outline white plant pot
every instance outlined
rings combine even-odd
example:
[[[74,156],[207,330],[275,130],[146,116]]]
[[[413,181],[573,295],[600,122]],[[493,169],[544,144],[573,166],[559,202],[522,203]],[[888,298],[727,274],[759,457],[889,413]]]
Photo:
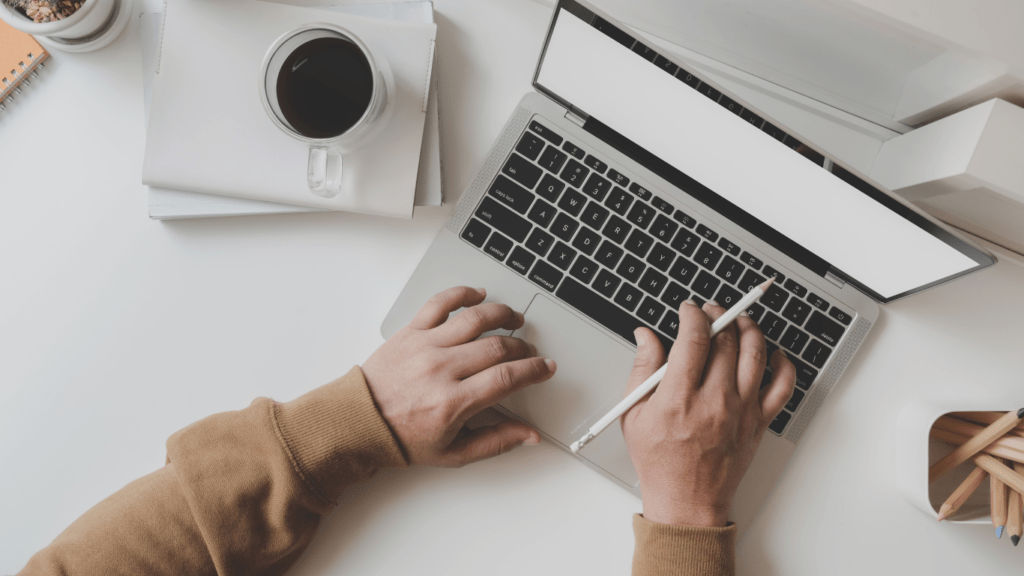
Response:
[[[117,38],[124,29],[131,16],[134,0],[86,0],[82,6],[72,15],[62,20],[44,23],[36,23],[21,13],[0,1],[0,18],[15,28],[32,35],[47,48],[70,52],[88,52],[103,48]]]

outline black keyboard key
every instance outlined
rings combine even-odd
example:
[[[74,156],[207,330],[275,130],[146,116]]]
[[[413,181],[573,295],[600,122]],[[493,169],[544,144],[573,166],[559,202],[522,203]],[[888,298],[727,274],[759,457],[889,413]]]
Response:
[[[640,230],[633,230],[626,242],[624,246],[626,249],[641,258],[645,256],[650,249],[654,242],[653,238]]]
[[[676,76],[678,78],[688,85],[695,89],[699,86],[700,80],[696,77],[690,73],[684,70],[680,69]]]
[[[722,281],[705,271],[700,271],[690,287],[695,293],[708,300],[712,298]]]
[[[604,236],[620,244],[625,240],[631,230],[631,226],[623,220],[613,215],[602,231]]]
[[[744,251],[741,256],[740,259],[743,263],[755,270],[759,270],[763,266],[763,262],[759,259],[748,252]]]
[[[780,142],[783,142],[786,136],[786,133],[774,125],[767,121],[764,121],[761,130],[768,134]]]
[[[850,315],[836,307],[834,307],[828,311],[828,315],[837,320],[843,324],[848,326],[853,318]]]
[[[696,274],[698,269],[696,265],[689,261],[683,258],[677,258],[669,273],[671,277],[684,286],[687,286]]]
[[[642,297],[642,293],[637,289],[628,283],[624,283],[619,290],[614,299],[615,302],[630,311],[635,310]]]
[[[620,215],[625,215],[634,198],[624,190],[618,187],[614,187],[608,197],[605,201],[605,205]]]
[[[498,233],[494,233],[489,238],[484,248],[485,252],[502,262],[507,257],[513,246],[512,240]]]
[[[734,256],[741,254],[741,249],[731,241],[723,237],[722,236],[716,244],[725,251]]]
[[[589,284],[595,277],[599,268],[597,264],[585,257],[581,256],[573,263],[570,272],[571,276],[575,277],[585,284]]]
[[[502,169],[502,172],[517,182],[529,189],[533,189],[537,184],[543,174],[541,168],[531,163],[517,154],[513,153]]]
[[[679,228],[678,224],[664,215],[658,215],[651,227],[649,231],[655,238],[663,242],[668,243]]]
[[[572,189],[568,189],[562,196],[558,203],[558,207],[573,216],[578,216],[584,207],[587,201],[584,195]]]
[[[706,239],[710,242],[714,242],[718,239],[719,235],[718,234],[702,224],[699,224],[696,229],[696,233]]]
[[[650,191],[635,182],[628,187],[630,192],[644,200],[649,200],[653,195]]]
[[[698,223],[694,218],[683,212],[677,209],[673,214],[673,218],[680,223],[688,228],[693,228]]]
[[[790,299],[783,312],[782,316],[800,327],[806,319],[811,309],[809,304],[796,298]]]
[[[525,275],[536,259],[534,255],[521,246],[516,246],[512,253],[505,264],[520,274]]]
[[[597,260],[603,265],[609,268],[614,268],[624,253],[624,251],[613,243],[604,239],[596,255]]]
[[[565,141],[562,147],[563,150],[572,156],[578,159],[583,159],[586,155],[584,151],[569,141]]]
[[[597,173],[603,174],[607,168],[607,164],[606,164],[594,156],[589,154],[584,160],[584,164],[595,171]]]
[[[818,371],[800,360],[789,354],[789,359],[793,364],[796,369],[796,386],[804,390],[808,390],[818,376]]]
[[[562,191],[565,187],[565,184],[549,174],[545,174],[536,190],[537,194],[549,202],[554,203]]]
[[[721,96],[721,92],[707,84],[702,84],[698,89],[699,93],[700,92],[713,101],[717,102]]]
[[[818,368],[822,368],[825,364],[828,358],[831,353],[831,349],[820,342],[816,340],[811,340],[806,349],[801,356],[803,358]]]
[[[785,405],[785,409],[792,412],[795,412],[804,398],[805,394],[803,391],[798,388],[794,388],[793,394],[790,399],[788,403]]]
[[[719,105],[733,113],[739,115],[743,107],[727,96],[723,95],[719,101]]]
[[[636,283],[640,278],[646,267],[642,262],[631,255],[627,254],[617,269],[618,274],[631,282]]]
[[[602,201],[611,189],[611,182],[608,180],[595,173],[596,174],[591,174],[582,188],[583,191],[598,201]]]
[[[630,179],[617,171],[613,169],[610,169],[607,174],[607,177],[615,184],[619,186],[626,186],[630,183]]]
[[[593,283],[594,288],[599,292],[608,298],[612,298],[616,290],[621,283],[621,279],[613,274],[612,272],[603,269],[598,272],[596,280]]]
[[[547,227],[551,222],[557,212],[555,207],[542,200],[537,200],[529,211],[528,218],[535,223],[543,227]]]
[[[633,46],[632,50],[648,61],[653,62],[657,56],[657,54],[653,49],[638,41]]]
[[[637,315],[643,320],[649,324],[653,325],[657,325],[665,311],[665,306],[661,304],[651,297],[646,297],[637,310]]]
[[[652,196],[651,202],[654,206],[656,208],[661,211],[671,215],[674,209],[670,203],[666,200],[657,196]]]
[[[482,247],[492,228],[472,217],[460,236],[478,248]]]
[[[747,310],[747,313],[750,318],[754,320],[755,324],[759,322],[765,311],[765,308],[759,304],[755,302],[750,305]]]
[[[540,228],[535,228],[525,243],[526,247],[540,256],[545,256],[554,243],[554,237]]]
[[[513,212],[493,199],[486,196],[474,214],[481,220],[496,229],[511,237],[518,242],[523,242],[532,227],[529,221]]]
[[[666,277],[658,272],[654,268],[649,268],[644,274],[638,285],[641,289],[655,297],[659,295],[664,288],[668,281]]]
[[[750,292],[754,287],[758,286],[767,279],[748,269],[738,284],[738,289],[743,292],[746,293]]]
[[[564,181],[577,188],[581,186],[589,174],[590,170],[575,160],[570,160],[560,174],[560,178]]]
[[[788,298],[788,294],[780,287],[776,283],[768,287],[766,293],[758,300],[769,308],[777,312],[781,311],[783,306]]]
[[[744,109],[740,114],[740,118],[744,120],[756,128],[760,129],[764,121],[761,117],[747,109]]]
[[[787,279],[784,283],[784,287],[788,290],[793,293],[798,297],[802,298],[807,293],[807,289],[803,286],[796,282],[792,279]]]
[[[488,194],[493,197],[512,208],[520,214],[526,214],[529,207],[536,196],[504,176],[499,175],[489,190]]]
[[[782,346],[796,354],[799,354],[810,338],[808,335],[795,326],[789,326],[787,330],[779,342]]]
[[[678,284],[670,281],[667,287],[661,297],[661,301],[668,305],[671,310],[678,310],[681,304],[690,297],[690,292]],[[669,335],[674,336],[674,333]]]
[[[562,270],[567,270],[578,252],[562,242],[558,242],[547,257],[547,260],[557,267]]]
[[[694,294],[693,296],[692,294],[690,300],[693,301],[698,308],[702,308],[706,301],[698,296]]]
[[[573,240],[572,245],[588,256],[593,254],[600,242],[602,238],[595,232],[585,227],[580,229],[580,230]]]
[[[810,293],[806,299],[814,306],[824,312],[828,310],[830,306],[830,304],[822,298],[814,293]]]
[[[530,130],[535,132],[556,146],[561,144],[563,139],[548,128],[535,121],[532,121],[529,126]]]
[[[700,243],[700,239],[697,235],[686,230],[680,230],[671,243],[671,246],[686,257],[691,257]]]
[[[538,162],[540,165],[550,172],[557,173],[562,167],[568,157],[568,155],[549,145],[541,156]]]
[[[764,266],[763,272],[766,277],[776,277],[775,285],[780,287],[787,277],[781,273],[770,266]]]
[[[662,69],[669,74],[674,75],[678,69],[677,65],[664,57],[665,56],[658,55],[654,61],[654,64]]]
[[[550,292],[554,290],[563,277],[561,272],[543,260],[539,260],[534,267],[528,276],[530,280],[539,285]]]
[[[695,255],[694,259],[698,264],[709,270],[714,270],[716,266],[721,259],[723,255],[722,251],[717,248],[710,243],[706,242],[700,246]]]
[[[714,298],[722,308],[728,309],[735,305],[744,295],[727,285],[723,285],[719,290]]]
[[[676,309],[670,309],[665,315],[658,327],[659,330],[670,337],[674,339],[678,337],[679,325],[679,318]]]
[[[772,340],[777,340],[783,336],[787,323],[779,317],[771,312],[766,312],[759,325],[762,331],[766,337]]]
[[[654,246],[646,258],[647,262],[658,269],[664,272],[670,267],[676,256],[675,252],[663,244],[656,242]]]
[[[819,311],[815,311],[812,315],[805,328],[809,333],[829,345],[835,347],[845,331],[845,328],[827,317]]]
[[[725,256],[716,271],[716,275],[725,280],[731,284],[736,284],[740,278],[745,268],[740,262],[728,256]]]
[[[771,423],[768,428],[777,435],[781,435],[793,415],[783,410]]]
[[[538,156],[545,146],[545,142],[538,136],[530,132],[525,132],[514,150],[531,160],[536,160]]]
[[[568,277],[556,293],[560,299],[632,344],[636,343],[632,332],[637,328],[643,326],[643,323],[632,315],[624,311],[577,281]],[[633,303],[634,308],[637,303]]]
[[[563,213],[559,213],[556,217],[553,223],[549,229],[554,235],[566,242],[570,241],[575,232],[579,227],[579,222],[571,218],[567,215]]]
[[[656,214],[652,207],[642,202],[638,202],[633,205],[626,220],[642,229],[647,227]]]

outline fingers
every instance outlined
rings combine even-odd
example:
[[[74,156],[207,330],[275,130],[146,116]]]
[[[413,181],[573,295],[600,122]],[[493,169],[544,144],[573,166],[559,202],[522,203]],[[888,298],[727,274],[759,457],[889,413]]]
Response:
[[[757,400],[760,386],[767,359],[766,343],[761,331],[753,320],[744,314],[736,319],[739,343],[739,352],[737,370],[737,387],[740,397],[745,400]]]
[[[524,320],[523,314],[515,311],[505,304],[491,303],[484,303],[466,309],[435,329],[436,334],[435,341],[439,346],[454,346],[474,340],[484,333],[497,329],[514,330],[523,326]]]
[[[765,426],[772,421],[781,411],[792,395],[796,379],[796,371],[794,366],[783,351],[779,349],[772,356],[770,360],[773,375],[771,383],[760,393],[761,401],[761,410]]]
[[[737,329],[734,321],[728,325],[711,340],[711,349],[705,373],[704,385],[723,387],[724,390],[735,393],[736,388],[736,375],[739,347]],[[725,309],[712,302],[707,302],[703,309],[713,321],[725,313]]]
[[[634,333],[637,343],[637,353],[632,371],[626,385],[625,395],[629,394],[644,382],[666,362],[665,352],[660,341],[649,328],[638,328]],[[638,407],[647,401],[649,395],[632,406],[622,417],[621,421],[623,425],[627,425],[627,420],[639,412]]]
[[[536,348],[531,344],[521,339],[507,336],[491,336],[450,348],[452,362],[456,378],[463,379],[470,377],[484,370],[501,363],[536,356]]]
[[[655,393],[667,395],[688,392],[699,389],[710,348],[710,323],[706,314],[691,301],[687,300],[679,308],[679,326],[678,337],[669,354],[666,376]]]
[[[530,385],[548,380],[555,373],[557,366],[553,360],[544,358],[528,358],[499,364],[485,370],[463,381],[460,388],[462,396],[461,416],[466,419],[480,411],[499,402],[511,394]]]
[[[437,327],[446,321],[450,313],[464,307],[474,306],[482,302],[486,296],[486,290],[461,286],[448,289],[431,297],[428,301],[420,310],[410,323],[410,327],[420,330],[426,330]]]
[[[486,426],[468,432],[454,442],[448,451],[451,466],[459,466],[493,457],[510,451],[514,448],[524,444],[534,445],[539,444],[541,439],[539,433],[523,422],[509,420],[493,426]]]

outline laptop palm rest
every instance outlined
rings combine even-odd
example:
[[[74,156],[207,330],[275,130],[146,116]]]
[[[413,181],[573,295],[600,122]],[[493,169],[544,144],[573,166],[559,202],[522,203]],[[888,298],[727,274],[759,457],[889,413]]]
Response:
[[[554,359],[559,366],[553,379],[512,395],[500,405],[564,446],[568,446],[621,400],[635,357],[635,350],[622,341],[607,335],[588,321],[542,294],[537,294],[525,312],[525,326],[512,334],[535,345],[540,356]],[[637,486],[638,478],[628,455],[620,427],[613,424],[581,451],[580,455],[628,485]]]

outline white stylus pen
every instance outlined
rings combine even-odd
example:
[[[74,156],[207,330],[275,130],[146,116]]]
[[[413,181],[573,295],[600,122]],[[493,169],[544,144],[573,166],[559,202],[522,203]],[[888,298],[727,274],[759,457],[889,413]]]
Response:
[[[590,428],[588,432],[570,446],[572,452],[577,453],[606,428],[618,419],[659,384],[666,372],[667,363],[660,368]],[[710,334],[712,338],[732,322],[745,310],[762,296],[774,281],[774,276],[753,289],[710,325]]]

